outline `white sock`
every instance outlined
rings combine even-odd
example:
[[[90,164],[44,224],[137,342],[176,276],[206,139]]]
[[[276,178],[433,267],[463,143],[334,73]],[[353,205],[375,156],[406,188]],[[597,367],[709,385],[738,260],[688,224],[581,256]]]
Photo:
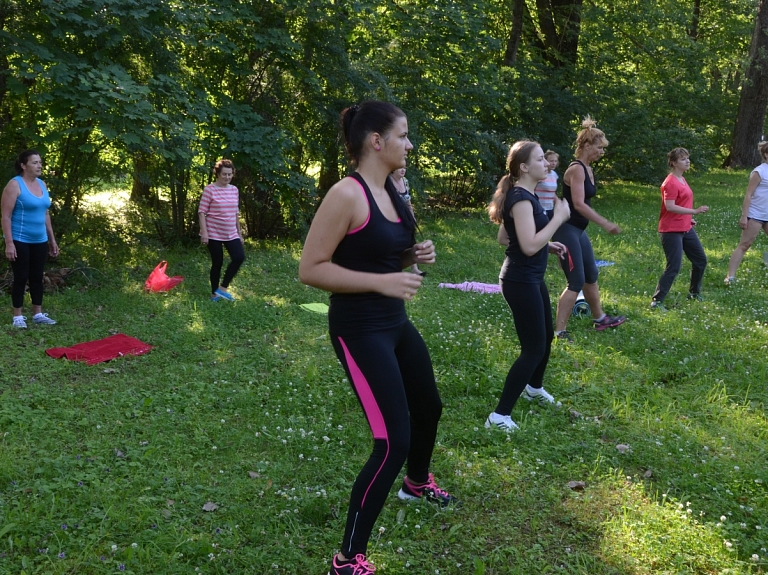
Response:
[[[607,314],[604,313],[600,318],[592,320],[599,323],[601,321],[605,318]]]

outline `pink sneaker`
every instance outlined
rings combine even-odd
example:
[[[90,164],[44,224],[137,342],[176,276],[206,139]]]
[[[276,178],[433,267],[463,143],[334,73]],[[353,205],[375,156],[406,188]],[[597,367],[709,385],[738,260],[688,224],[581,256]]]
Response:
[[[375,572],[375,567],[367,561],[365,555],[359,554],[349,561],[341,562],[338,560],[338,556],[334,556],[331,567],[328,575],[368,575]]]
[[[608,328],[613,328],[617,327],[626,321],[626,316],[610,316],[606,314],[604,318],[600,321],[594,320],[593,321],[596,331],[602,331]]]
[[[413,500],[423,498],[428,501],[439,504],[442,508],[451,505],[460,506],[460,502],[453,496],[436,484],[433,474],[429,473],[428,482],[423,485],[416,485],[411,482],[407,476],[404,478],[402,487],[398,493],[398,498],[402,500]]]

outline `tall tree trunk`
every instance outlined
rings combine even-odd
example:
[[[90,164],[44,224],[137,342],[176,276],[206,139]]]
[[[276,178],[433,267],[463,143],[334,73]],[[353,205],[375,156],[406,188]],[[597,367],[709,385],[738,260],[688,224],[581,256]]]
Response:
[[[7,78],[9,71],[9,64],[6,48],[0,51],[0,131],[4,131],[9,124],[11,119],[10,108],[6,100],[7,90]],[[0,0],[0,31],[5,32],[8,25],[12,23],[9,12],[12,9],[7,1]]]
[[[525,7],[525,0],[514,0],[512,14],[512,26],[508,40],[505,54],[503,64],[510,67],[514,66],[516,61],[523,30],[523,22]]]
[[[537,17],[545,49],[544,57],[552,66],[572,65],[576,63],[578,52],[578,44],[580,32],[580,19],[583,0],[536,0]]]
[[[152,192],[149,171],[149,164],[147,155],[141,152],[137,152],[132,159],[133,166],[132,183],[130,202],[145,203],[153,207],[157,207],[157,196]]]
[[[699,28],[701,13],[701,0],[694,0],[694,4],[692,18],[690,26],[687,32],[688,36],[695,41],[699,40],[698,39],[699,33]]]
[[[760,158],[757,145],[762,135],[768,101],[768,0],[760,0],[750,48],[749,63],[741,91],[730,154],[723,164],[727,167],[751,167],[760,163]]]

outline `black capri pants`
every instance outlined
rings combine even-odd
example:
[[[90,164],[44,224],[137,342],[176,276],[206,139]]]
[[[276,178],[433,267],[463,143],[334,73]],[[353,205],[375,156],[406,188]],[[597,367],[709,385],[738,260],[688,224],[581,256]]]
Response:
[[[567,246],[568,252],[565,259],[560,259],[560,264],[565,274],[567,281],[567,289],[579,293],[583,288],[584,284],[592,284],[597,282],[599,274],[594,255],[592,246],[586,231],[566,223],[561,226],[555,233],[552,239]]]
[[[48,242],[36,243],[27,243],[13,240],[17,255],[15,261],[10,263],[13,271],[12,304],[14,308],[22,308],[27,282],[29,287],[32,305],[41,307],[43,298],[43,289],[44,267],[48,254]]]
[[[214,293],[219,286],[227,288],[239,270],[245,259],[245,254],[243,244],[240,238],[225,241],[209,239],[208,244],[208,249],[211,256],[212,262],[210,273],[211,292]],[[225,247],[231,259],[224,274],[223,280],[219,283],[221,276],[221,270],[223,266],[223,248]]]

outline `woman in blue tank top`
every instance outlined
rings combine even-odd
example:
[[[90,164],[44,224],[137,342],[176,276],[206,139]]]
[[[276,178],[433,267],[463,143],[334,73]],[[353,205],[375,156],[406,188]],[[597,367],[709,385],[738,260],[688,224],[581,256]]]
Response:
[[[422,275],[402,271],[414,264],[430,264],[436,260],[432,240],[415,243],[415,220],[407,205],[398,196],[389,173],[404,166],[412,146],[409,140],[407,119],[400,109],[386,102],[370,101],[343,110],[341,119],[346,149],[356,172],[332,186],[319,207],[306,238],[298,271],[301,282],[330,292],[329,328],[332,344],[368,420],[374,441],[372,453],[353,484],[341,552],[332,558],[330,575],[368,575],[376,569],[366,560],[367,545],[373,527],[390,490],[405,462],[407,471],[397,497],[404,500],[425,499],[446,507],[456,500],[436,483],[429,469],[442,407],[429,354],[423,339],[407,317],[404,302],[412,300],[422,282]]]
[[[13,310],[13,326],[19,328],[27,328],[26,319],[22,314],[22,308],[25,290],[28,283],[31,297],[34,323],[51,325],[57,323],[42,311],[44,265],[48,255],[55,257],[60,253],[54,235],[48,210],[51,204],[47,188],[39,177],[42,171],[42,161],[40,155],[34,150],[28,150],[19,155],[15,165],[17,176],[10,180],[4,189],[0,201],[2,216],[2,229],[5,242],[5,254],[13,270],[12,304]]]

